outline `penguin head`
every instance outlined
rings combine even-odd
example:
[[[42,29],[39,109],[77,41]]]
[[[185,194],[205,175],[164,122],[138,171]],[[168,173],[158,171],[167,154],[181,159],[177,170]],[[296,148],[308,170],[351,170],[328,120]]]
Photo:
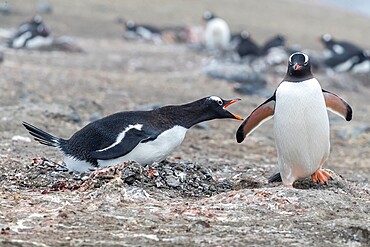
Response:
[[[225,100],[217,96],[212,96],[205,98],[202,100],[205,108],[206,114],[209,115],[210,120],[211,119],[230,118],[234,119],[243,120],[243,118],[226,110],[226,108],[232,104],[237,102],[241,100],[242,99],[239,99]]]
[[[320,40],[325,46],[332,45],[333,45],[334,41],[333,37],[328,33],[324,34],[323,34],[320,39]]]
[[[299,77],[303,77],[311,74],[311,66],[309,58],[306,54],[299,52],[297,52],[292,54],[289,58],[288,66],[288,70],[287,72],[290,76]]]
[[[240,36],[240,37],[242,40],[246,40],[251,39],[251,36],[249,32],[245,31],[241,31]]]
[[[135,22],[132,20],[127,20],[125,23],[126,28],[129,30],[133,29],[135,26]]]
[[[279,34],[274,38],[276,39],[274,39],[278,47],[279,46],[285,46],[285,37],[283,35]]]
[[[207,22],[208,21],[214,19],[216,17],[212,12],[207,10],[207,11],[204,12],[202,16],[202,19]]]
[[[37,25],[42,23],[43,20],[41,16],[40,15],[36,15],[32,18],[31,23],[37,24]]]

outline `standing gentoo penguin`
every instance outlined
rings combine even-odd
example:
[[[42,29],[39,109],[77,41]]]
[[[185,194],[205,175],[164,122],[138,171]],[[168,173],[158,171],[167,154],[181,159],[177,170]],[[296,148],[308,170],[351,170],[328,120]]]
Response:
[[[228,106],[240,100],[238,99],[228,100],[224,100],[216,96],[211,96],[183,105],[172,105],[163,107],[149,111],[133,111],[117,113],[103,118],[89,124],[77,132],[68,140],[56,137],[48,133],[25,122],[23,122],[24,127],[42,144],[52,146],[58,148],[64,155],[64,161],[68,169],[81,172],[86,171],[93,167],[104,167],[113,166],[128,161],[133,160],[143,164],[150,164],[154,162],[159,162],[166,158],[175,148],[181,144],[185,136],[187,130],[194,125],[201,122],[216,119],[229,118],[243,120],[240,116],[233,114],[226,110]]]
[[[321,168],[329,156],[330,145],[329,134],[329,122],[327,108],[348,121],[352,119],[352,109],[343,99],[332,93],[322,89],[319,83],[312,75],[309,57],[305,54],[298,52],[292,54],[289,58],[288,70],[284,79],[277,88],[273,96],[256,108],[241,125],[238,130],[236,136],[238,143],[242,142],[247,135],[254,131],[257,127],[270,118],[274,117],[274,131],[278,157],[278,163],[282,181],[284,185],[291,187],[294,181],[310,176],[314,182],[325,183],[331,176]]]
[[[212,12],[206,10],[203,14],[203,20],[206,21],[206,24],[204,36],[204,40],[206,48],[211,49],[226,49],[228,46],[231,38],[230,29],[228,25],[224,20],[220,18],[215,16]]]
[[[14,48],[27,48],[36,49],[41,47],[46,46],[51,44],[53,40],[49,35],[49,31],[48,31],[43,23],[41,15],[36,15],[29,21],[20,25],[16,33],[8,42],[9,47]]]

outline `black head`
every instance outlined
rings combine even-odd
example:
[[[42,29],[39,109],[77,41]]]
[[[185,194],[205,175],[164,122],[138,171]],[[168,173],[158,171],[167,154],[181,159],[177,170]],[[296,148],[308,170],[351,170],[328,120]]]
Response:
[[[216,17],[212,12],[207,10],[207,11],[204,12],[202,16],[202,18],[204,21],[208,21],[214,19]]]
[[[157,109],[152,112],[162,112],[165,116],[166,119],[170,119],[171,123],[175,122],[176,124],[184,127],[189,128],[201,122],[217,119],[222,119],[229,118],[234,119],[243,120],[241,117],[226,110],[227,107],[236,102],[240,101],[240,99],[225,100],[217,96],[210,96],[182,105],[175,105],[164,107]]]
[[[133,29],[135,26],[135,22],[132,20],[127,20],[125,23],[126,28],[129,30]]]
[[[36,24],[41,24],[42,22],[43,21],[41,16],[39,15],[35,15],[31,21],[32,22]]]
[[[242,120],[243,118],[226,110],[227,107],[236,102],[240,101],[240,99],[225,100],[217,96],[209,96],[209,97],[202,99],[201,102],[203,105],[205,112],[209,119],[213,119],[230,118],[235,119]]]
[[[280,35],[277,35],[274,39],[275,43],[276,41],[277,46],[285,46],[285,38],[284,36],[279,34]]]
[[[246,31],[242,31],[240,34],[240,38],[243,40],[247,40],[252,38],[251,37],[250,33]]]
[[[332,44],[334,41],[332,36],[328,33],[324,34],[320,37],[320,40],[325,46],[328,45]]]
[[[299,80],[303,80],[308,79],[313,77],[311,71],[311,66],[309,57],[305,54],[300,52],[297,52],[292,54],[289,58],[287,76],[286,80],[290,80],[294,78],[298,79]]]

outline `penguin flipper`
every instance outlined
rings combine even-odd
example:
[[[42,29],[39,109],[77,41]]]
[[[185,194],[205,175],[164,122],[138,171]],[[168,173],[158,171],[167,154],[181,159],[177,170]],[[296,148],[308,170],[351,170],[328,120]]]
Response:
[[[113,159],[124,156],[125,155],[132,151],[139,143],[148,141],[153,140],[157,137],[157,135],[145,132],[145,131],[134,129],[132,129],[126,132],[124,137],[119,143],[115,144],[113,144],[110,146],[99,150],[93,151],[90,154],[92,158],[100,160],[106,160]]]
[[[349,122],[352,118],[352,109],[350,105],[345,101],[337,95],[326,90],[322,89],[327,109],[343,118]]]
[[[243,122],[238,129],[236,135],[237,142],[240,143],[243,141],[246,136],[250,134],[257,128],[265,122],[273,117],[275,106],[275,93],[273,96],[268,99],[263,103],[256,108]]]

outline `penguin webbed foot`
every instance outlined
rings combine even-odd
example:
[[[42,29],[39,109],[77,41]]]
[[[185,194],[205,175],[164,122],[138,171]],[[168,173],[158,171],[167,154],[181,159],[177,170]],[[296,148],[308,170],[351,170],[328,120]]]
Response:
[[[316,183],[327,184],[327,182],[329,179],[332,180],[334,180],[333,179],[330,174],[326,171],[320,168],[315,172],[311,176],[312,181]]]

